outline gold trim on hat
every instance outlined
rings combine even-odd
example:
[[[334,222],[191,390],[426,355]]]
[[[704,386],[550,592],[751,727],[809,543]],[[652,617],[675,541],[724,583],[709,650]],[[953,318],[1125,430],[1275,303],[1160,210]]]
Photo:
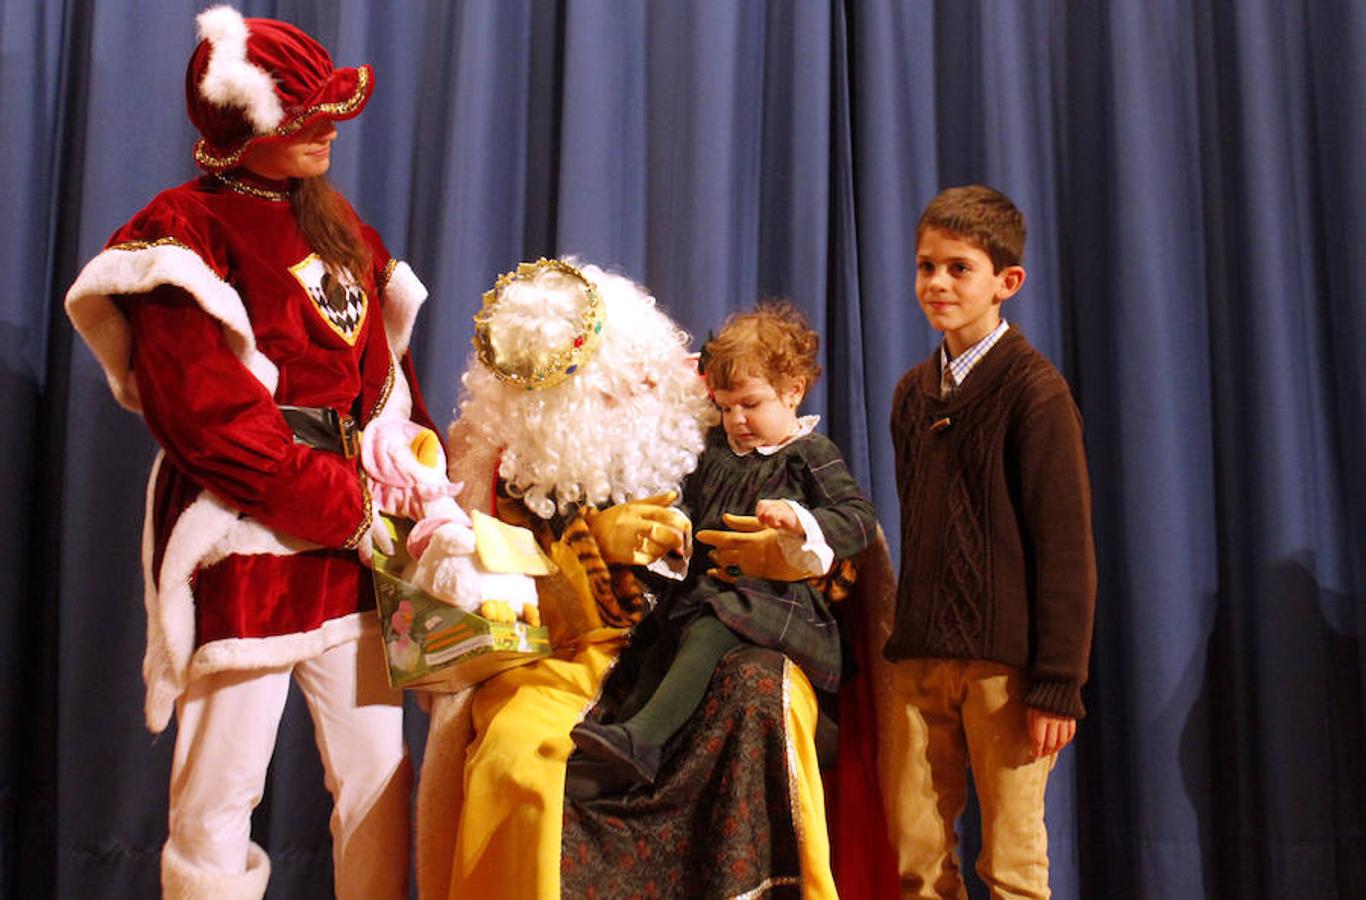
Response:
[[[483,294],[482,309],[474,316],[475,330],[473,343],[480,361],[500,380],[518,385],[530,391],[552,388],[567,380],[581,365],[591,360],[599,343],[605,320],[605,309],[596,285],[585,277],[581,270],[564,260],[542,258],[534,263],[523,262],[515,269],[500,276],[492,289]],[[546,354],[543,361],[530,372],[514,370],[498,359],[491,338],[492,314],[502,300],[505,289],[514,283],[531,280],[546,270],[557,271],[570,276],[581,284],[584,302],[578,316],[575,332],[567,344]]]
[[[289,118],[270,133],[252,135],[235,151],[220,157],[209,153],[207,141],[202,138],[195,144],[194,155],[197,164],[208,169],[225,169],[237,166],[245,150],[256,139],[270,137],[287,137],[299,131],[307,121],[320,114],[334,119],[346,117],[353,113],[365,102],[372,76],[369,64],[357,67],[357,85],[351,96],[343,100],[317,104],[300,113]]]
[[[306,112],[290,118],[275,129],[274,136],[288,136],[300,130],[305,122],[319,114],[334,118],[344,117],[352,113],[363,103],[371,78],[371,70],[367,64],[357,68],[357,86],[352,95],[344,100],[318,104],[309,108]]]
[[[196,163],[202,167],[212,169],[225,169],[235,167],[239,162],[242,155],[248,144],[245,143],[234,152],[222,157],[216,157],[211,155],[206,148],[208,143],[202,138],[195,144],[194,153]]]

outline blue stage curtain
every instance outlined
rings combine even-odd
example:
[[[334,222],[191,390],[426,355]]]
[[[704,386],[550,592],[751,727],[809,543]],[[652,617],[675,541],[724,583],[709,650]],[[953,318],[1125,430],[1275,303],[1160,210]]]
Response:
[[[1358,0],[772,0],[464,0],[242,1],[244,13],[290,19],[323,40],[340,64],[373,63],[378,87],[363,117],[340,128],[333,179],[433,291],[413,343],[431,409],[442,422],[454,408],[481,292],[518,260],[571,252],[644,281],[695,336],[762,296],[789,295],[823,331],[826,374],[810,399],[877,504],[894,547],[898,524],[887,419],[895,379],[936,345],[913,297],[916,216],[940,187],[981,180],[1010,193],[1029,219],[1028,284],[1005,312],[1070,377],[1087,422],[1101,580],[1088,716],[1051,780],[1049,816],[1054,894],[1060,898],[1353,898],[1366,895],[1366,363],[1366,304],[1356,268],[1366,242],[1366,5]],[[0,0],[0,146],[5,240],[0,241],[0,503],[7,520],[0,560],[0,897],[155,897],[172,732],[153,738],[142,728],[140,528],[146,472],[155,448],[138,418],[118,409],[90,352],[71,334],[60,300],[82,263],[157,190],[194,176],[182,76],[201,3],[167,0]],[[273,856],[272,898],[331,897],[327,800],[305,710],[292,699],[255,833]]]

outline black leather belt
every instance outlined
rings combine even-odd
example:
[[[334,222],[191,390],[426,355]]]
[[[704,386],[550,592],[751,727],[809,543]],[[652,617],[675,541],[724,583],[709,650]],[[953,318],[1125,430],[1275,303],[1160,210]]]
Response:
[[[280,405],[279,408],[294,434],[294,443],[340,454],[349,459],[359,454],[359,429],[352,415],[339,413],[331,407],[307,407]]]

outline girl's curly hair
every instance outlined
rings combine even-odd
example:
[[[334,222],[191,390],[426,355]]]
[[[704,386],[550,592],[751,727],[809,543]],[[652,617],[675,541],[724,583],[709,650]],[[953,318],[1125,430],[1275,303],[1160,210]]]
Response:
[[[788,300],[761,300],[753,311],[732,313],[715,336],[709,337],[702,352],[707,382],[710,389],[728,389],[734,380],[743,376],[761,377],[777,388],[801,380],[808,391],[822,371],[819,362],[819,335],[811,328],[805,315]]]

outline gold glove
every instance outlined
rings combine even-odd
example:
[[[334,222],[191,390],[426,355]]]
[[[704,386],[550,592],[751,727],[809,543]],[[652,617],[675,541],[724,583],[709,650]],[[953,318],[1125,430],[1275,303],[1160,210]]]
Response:
[[[724,514],[723,519],[731,531],[709,529],[697,532],[696,538],[699,542],[713,546],[709,556],[715,567],[707,571],[709,575],[731,583],[741,575],[780,581],[800,581],[810,577],[811,573],[791,566],[779,543],[780,535],[784,533],[764,525],[754,516]]]
[[[606,563],[647,565],[669,553],[685,553],[690,546],[692,524],[683,513],[671,506],[677,498],[676,492],[671,491],[639,500],[616,504],[604,510],[588,510],[585,518]]]

